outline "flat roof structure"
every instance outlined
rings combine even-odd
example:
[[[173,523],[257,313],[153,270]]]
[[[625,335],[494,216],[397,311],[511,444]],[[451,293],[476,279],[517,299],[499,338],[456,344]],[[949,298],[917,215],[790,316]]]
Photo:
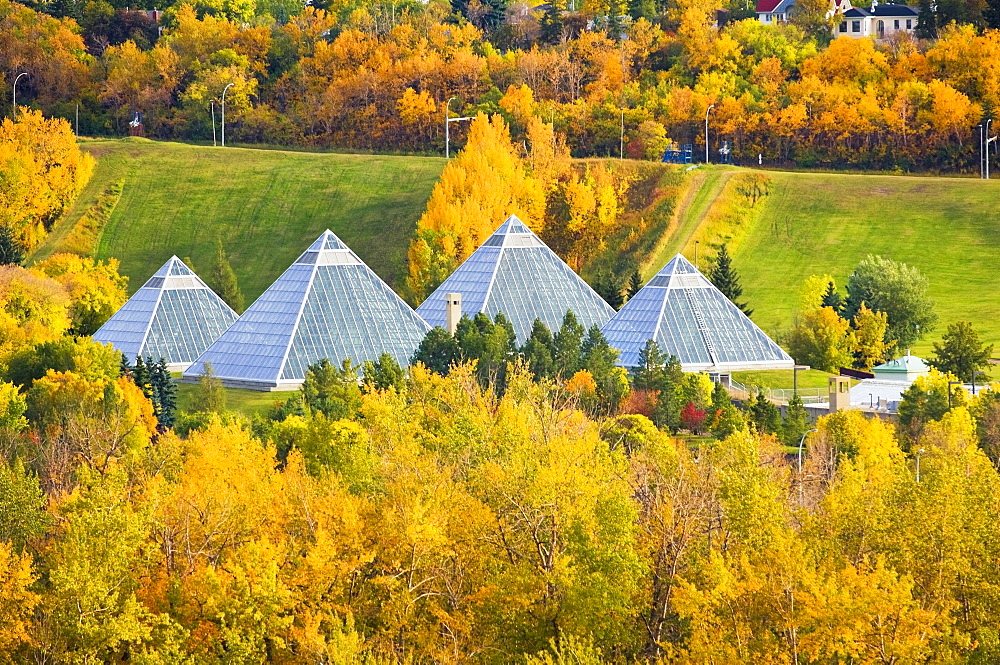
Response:
[[[510,320],[520,345],[530,336],[535,319],[539,319],[554,332],[560,328],[566,312],[572,310],[579,323],[588,329],[593,325],[602,326],[615,314],[614,310],[598,294],[519,219],[512,215],[416,309],[417,313],[432,326],[446,327],[446,293],[461,293],[463,313],[473,316],[481,311],[493,318],[500,311]]]
[[[237,318],[237,314],[188,267],[174,255],[92,336],[95,341],[112,344],[133,364],[138,356],[153,358],[154,362],[164,358],[172,371],[184,370],[221,335]]]
[[[655,340],[663,352],[678,357],[685,372],[726,372],[760,369],[792,369],[794,360],[772,340],[685,258],[679,253],[639,291],[624,306],[602,329],[610,345],[620,351],[619,364],[626,367],[638,366],[640,352],[649,340]]]
[[[303,384],[308,366],[325,358],[338,365],[348,357],[356,364],[375,359],[387,352],[405,367],[430,327],[342,242],[328,229],[199,357],[183,375],[184,381],[194,381],[204,374],[207,363],[225,386],[264,390],[292,390]]]

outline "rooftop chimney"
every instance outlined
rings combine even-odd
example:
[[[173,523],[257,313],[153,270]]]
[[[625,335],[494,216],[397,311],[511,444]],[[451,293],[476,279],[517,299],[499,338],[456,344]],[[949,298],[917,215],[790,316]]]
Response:
[[[446,321],[446,328],[449,333],[453,335],[456,331],[458,323],[462,315],[461,293],[445,293]]]

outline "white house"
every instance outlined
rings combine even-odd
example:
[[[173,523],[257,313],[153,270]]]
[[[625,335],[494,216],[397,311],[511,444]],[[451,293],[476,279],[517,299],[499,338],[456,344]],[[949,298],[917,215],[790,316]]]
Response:
[[[834,36],[855,38],[870,37],[877,40],[886,39],[898,33],[915,34],[919,12],[919,7],[897,4],[879,4],[878,0],[872,0],[871,9],[852,7],[850,0],[831,0],[829,16],[838,16],[841,20],[834,25]],[[795,13],[795,0],[758,0],[756,10],[759,22],[771,24],[787,21]]]

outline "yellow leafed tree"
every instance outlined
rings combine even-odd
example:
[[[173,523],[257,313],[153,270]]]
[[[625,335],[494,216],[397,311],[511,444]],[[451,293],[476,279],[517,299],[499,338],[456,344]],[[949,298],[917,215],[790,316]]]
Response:
[[[467,144],[462,152],[446,166],[432,193],[425,212],[418,222],[416,235],[409,248],[409,270],[406,282],[408,295],[418,303],[443,281],[457,265],[471,254],[509,215],[514,214],[537,232],[543,219],[545,200],[543,184],[531,175],[511,142],[509,130],[501,117],[481,114],[472,121]]]

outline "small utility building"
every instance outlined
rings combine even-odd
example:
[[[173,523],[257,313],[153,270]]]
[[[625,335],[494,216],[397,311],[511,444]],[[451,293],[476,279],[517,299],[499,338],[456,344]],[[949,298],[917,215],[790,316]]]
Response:
[[[602,329],[610,345],[620,351],[619,363],[627,368],[638,365],[640,353],[649,340],[655,340],[663,352],[678,357],[685,371],[718,373],[723,374],[741,370],[792,369],[794,360],[772,340],[688,261],[679,253],[637,293],[623,307]]]
[[[95,341],[112,344],[133,364],[138,356],[155,360],[165,359],[170,370],[177,371],[185,369],[237,319],[237,314],[190,269],[174,255],[92,336]]]

